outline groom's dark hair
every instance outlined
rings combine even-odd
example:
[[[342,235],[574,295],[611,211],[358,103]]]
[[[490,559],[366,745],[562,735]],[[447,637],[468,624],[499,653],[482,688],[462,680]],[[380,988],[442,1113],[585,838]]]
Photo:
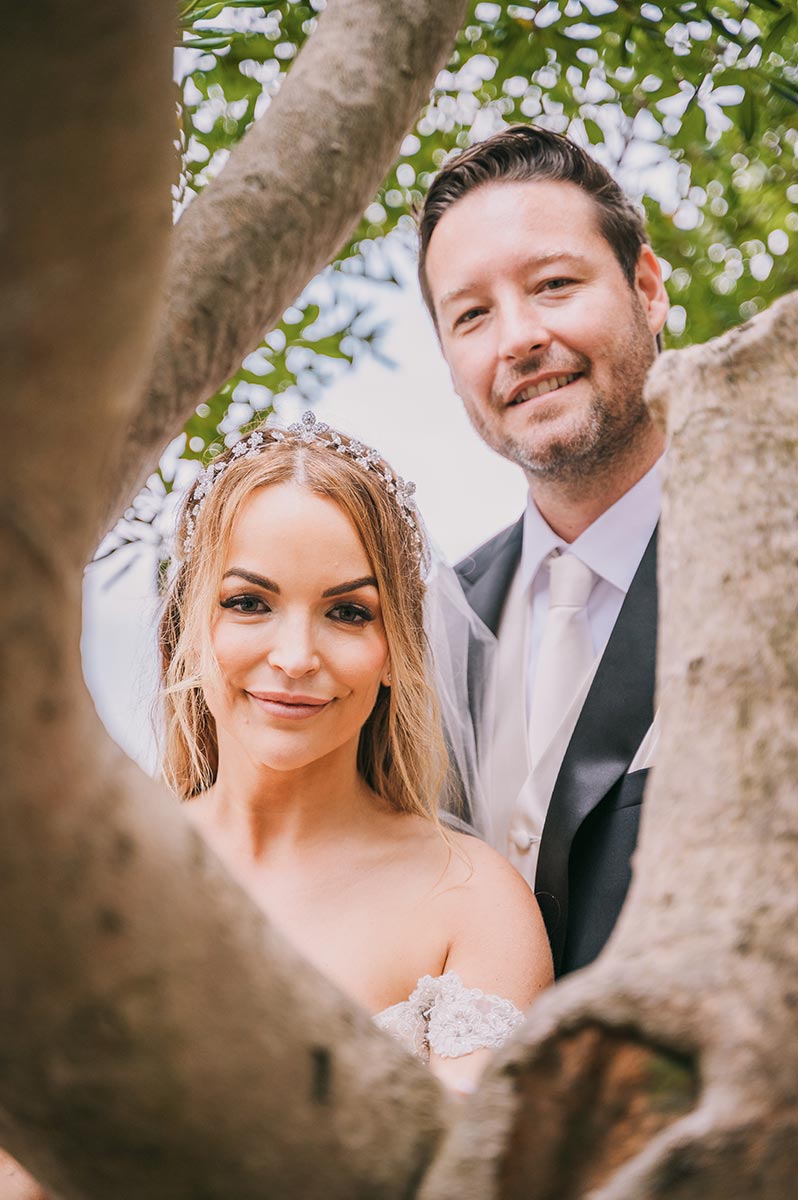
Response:
[[[636,268],[641,248],[648,240],[642,218],[637,209],[605,168],[583,149],[564,136],[534,126],[516,125],[475,144],[447,162],[432,182],[418,219],[419,237],[419,283],[426,304],[435,321],[434,308],[426,274],[426,257],[432,233],[447,209],[473,190],[485,184],[548,181],[573,183],[584,190],[595,202],[600,232],[612,249],[631,287],[634,282]]]

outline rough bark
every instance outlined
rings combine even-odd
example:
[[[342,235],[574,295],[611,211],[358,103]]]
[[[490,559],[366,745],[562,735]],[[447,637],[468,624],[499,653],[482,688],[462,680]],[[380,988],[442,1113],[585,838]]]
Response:
[[[164,291],[163,314],[153,366],[132,421],[121,465],[114,464],[109,486],[110,506],[102,515],[107,521],[118,515],[157,464],[159,454],[199,404],[212,394],[239,366],[315,274],[329,263],[356,225],[398,151],[399,145],[428,95],[438,69],[445,65],[467,5],[463,0],[331,0],[273,104],[245,136],[214,183],[189,206],[176,227]]]
[[[788,1200],[798,1169],[798,854],[798,613],[798,491],[798,296],[792,295],[749,324],[712,343],[662,357],[648,385],[649,402],[666,423],[671,440],[660,544],[660,630],[658,685],[663,731],[658,762],[648,789],[632,888],[616,932],[597,963],[540,999],[519,1043],[507,1051],[449,1140],[419,1194],[425,1200],[569,1200],[590,1195],[591,1200]]]
[[[60,1198],[204,1200],[272,1196],[389,1198],[410,1195],[446,1119],[437,1084],[381,1036],[365,1014],[299,959],[274,933],[191,832],[174,802],[126,760],[104,734],[82,682],[79,654],[81,575],[104,500],[100,484],[151,363],[160,282],[169,234],[171,5],[155,0],[110,6],[103,0],[76,5],[53,2],[15,8],[5,25],[4,110],[15,114],[6,127],[0,287],[0,370],[9,431],[0,510],[0,753],[5,777],[0,832],[0,1143]]]

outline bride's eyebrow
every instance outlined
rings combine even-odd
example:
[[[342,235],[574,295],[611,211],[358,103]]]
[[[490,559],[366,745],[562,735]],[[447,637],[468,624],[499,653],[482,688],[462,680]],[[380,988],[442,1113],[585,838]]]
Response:
[[[224,572],[223,579],[235,576],[263,589],[280,595],[280,588],[276,583],[264,576],[237,567],[233,567]],[[350,593],[364,587],[372,587],[377,588],[377,579],[373,576],[366,576],[336,585],[323,591],[322,598],[329,598]]]
[[[340,584],[325,590],[322,594],[322,598],[327,598],[346,594],[357,590],[364,587],[372,587],[377,588],[377,582],[375,577],[371,576],[367,576],[355,580]]]
[[[238,567],[234,567],[227,570],[223,575],[223,579],[235,576],[263,589],[279,595],[280,589],[277,584],[265,577]]]

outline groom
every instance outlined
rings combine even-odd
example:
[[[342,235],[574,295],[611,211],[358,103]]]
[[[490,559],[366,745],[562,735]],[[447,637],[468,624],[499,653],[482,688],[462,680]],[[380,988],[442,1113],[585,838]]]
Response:
[[[523,518],[467,558],[457,569],[470,604],[499,638],[495,678],[480,683],[492,696],[482,767],[489,803],[489,838],[520,870],[537,894],[549,934],[557,975],[577,969],[595,959],[613,929],[628,888],[645,781],[656,739],[653,705],[657,610],[656,535],[660,498],[658,465],[665,446],[643,403],[643,386],[668,309],[660,269],[637,212],[603,167],[566,138],[532,127],[514,126],[451,159],[432,183],[420,220],[420,283],[456,388],[477,431],[487,444],[523,469],[530,491]]]

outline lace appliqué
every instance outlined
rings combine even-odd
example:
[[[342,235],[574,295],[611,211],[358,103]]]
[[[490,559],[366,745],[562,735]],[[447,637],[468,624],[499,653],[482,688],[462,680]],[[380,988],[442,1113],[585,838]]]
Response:
[[[408,1000],[392,1006],[375,1016],[375,1023],[399,1039],[412,1054],[427,1062],[431,1051],[442,1057],[458,1058],[483,1048],[498,1048],[508,1039],[514,1029],[524,1021],[524,1015],[509,1000],[464,986],[457,973],[452,971],[438,977],[423,976]]]

